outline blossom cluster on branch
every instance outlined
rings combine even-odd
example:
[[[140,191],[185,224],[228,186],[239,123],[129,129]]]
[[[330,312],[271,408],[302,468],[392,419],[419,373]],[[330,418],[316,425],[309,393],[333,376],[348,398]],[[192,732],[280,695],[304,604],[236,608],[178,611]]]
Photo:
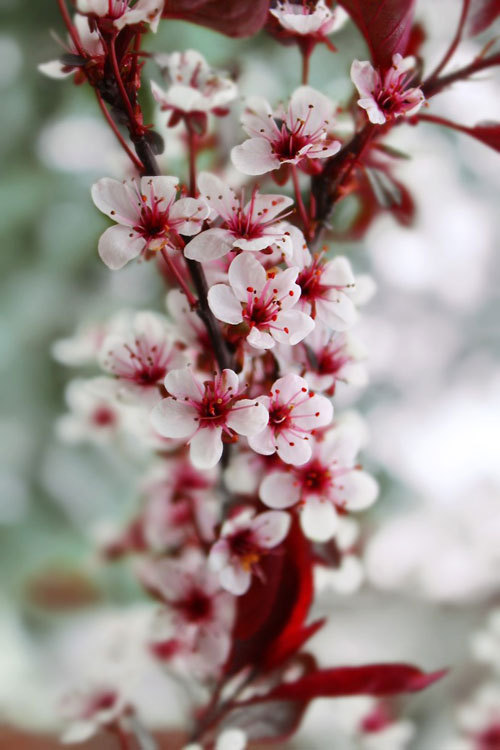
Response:
[[[57,78],[69,76],[93,88],[102,112],[131,163],[122,180],[104,176],[91,187],[94,205],[112,222],[97,242],[100,259],[115,273],[131,262],[156,262],[168,288],[165,311],[126,311],[55,346],[56,357],[67,365],[92,364],[101,374],[69,383],[67,395],[69,411],[57,425],[62,438],[115,444],[149,455],[151,464],[141,486],[142,504],[129,526],[102,547],[107,560],[134,555],[139,582],[156,603],[147,648],[164,667],[203,686],[206,704],[193,706],[192,747],[241,748],[247,740],[274,740],[291,736],[313,698],[366,694],[376,698],[425,688],[441,676],[404,664],[322,668],[303,646],[324,622],[309,621],[316,568],[352,573],[356,534],[344,534],[352,515],[369,508],[377,499],[378,483],[359,461],[367,433],[359,414],[334,412],[336,388],[362,387],[366,381],[365,354],[352,331],[371,282],[355,274],[348,259],[335,253],[329,220],[337,200],[353,193],[362,207],[351,233],[362,232],[378,212],[389,209],[399,221],[411,222],[412,206],[407,189],[396,181],[391,170],[398,156],[383,142],[390,128],[427,119],[464,131],[464,127],[424,113],[430,99],[451,83],[499,62],[497,55],[485,53],[459,72],[441,75],[466,29],[468,2],[443,63],[425,79],[411,0],[383,1],[376,13],[371,2],[255,2],[204,0],[77,0],[74,19],[58,0],[68,34],[67,50],[59,60],[40,65],[42,72]],[[301,85],[279,104],[253,95],[245,101],[240,123],[248,138],[226,150],[227,163],[199,173],[197,157],[237,99],[237,84],[227,74],[213,70],[197,50],[170,51],[153,56],[163,83],[150,82],[166,132],[180,126],[187,160],[185,175],[162,175],[159,162],[164,140],[143,117],[138,95],[143,84],[144,36],[176,17],[241,37],[264,26],[278,43],[296,45],[303,61]],[[351,79],[358,93],[343,107],[309,85],[309,60],[317,43],[335,52],[331,38],[351,17],[367,40],[372,60],[352,60]],[[101,729],[115,733],[125,744],[133,728],[134,709],[120,685],[90,687],[69,711],[75,721],[65,739],[78,741]],[[381,731],[394,723],[375,701],[365,723],[366,732]],[[488,124],[465,130],[498,150],[500,125]],[[225,178],[230,161],[240,175],[238,186]],[[350,119],[351,136],[337,126],[338,114]]]

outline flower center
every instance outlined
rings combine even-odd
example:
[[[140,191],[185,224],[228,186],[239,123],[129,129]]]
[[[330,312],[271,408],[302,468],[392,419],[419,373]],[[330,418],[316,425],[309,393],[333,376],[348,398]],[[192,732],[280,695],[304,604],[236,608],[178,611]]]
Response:
[[[105,405],[97,406],[92,415],[92,422],[98,427],[106,427],[113,426],[116,422],[116,416],[113,410]]]
[[[186,620],[193,623],[203,621],[210,617],[212,610],[212,601],[204,592],[198,589],[193,589],[189,594],[187,598],[180,602],[177,606],[182,612]]]
[[[205,384],[205,394],[198,406],[200,425],[206,427],[216,427],[224,424],[227,413],[230,409],[232,398],[226,394],[219,393],[216,389],[213,382],[209,382]]]
[[[300,473],[300,478],[303,486],[306,490],[316,494],[321,494],[325,492],[331,483],[331,474],[328,469],[319,463],[319,461],[313,461],[304,468]]]
[[[238,557],[241,565],[246,570],[250,570],[253,565],[259,561],[260,557],[260,553],[259,549],[253,540],[253,535],[250,529],[244,529],[237,532],[229,538],[229,544],[232,554]]]

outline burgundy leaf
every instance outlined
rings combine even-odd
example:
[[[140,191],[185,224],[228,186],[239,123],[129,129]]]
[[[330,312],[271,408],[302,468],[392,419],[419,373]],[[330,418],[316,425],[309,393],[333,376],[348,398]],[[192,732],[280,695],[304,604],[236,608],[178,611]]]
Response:
[[[383,696],[406,692],[421,691],[446,675],[446,670],[430,673],[425,673],[413,666],[404,664],[377,664],[357,667],[342,667],[320,670],[306,675],[297,681],[283,684],[274,689],[267,697],[271,699],[289,700],[296,701],[309,700],[319,697],[336,697],[354,695],[364,695]]]
[[[374,63],[381,67],[389,67],[392,61],[393,54],[397,52],[404,54],[411,32],[416,0],[339,0],[340,5],[345,8],[367,41]]]
[[[500,4],[499,0],[473,0],[468,15],[466,23],[466,33],[470,36],[476,35],[486,30],[496,19],[500,14]]]
[[[324,625],[326,620],[324,618],[314,622],[307,626],[297,629],[288,630],[282,634],[275,647],[268,651],[263,666],[267,669],[271,669],[283,663],[295,653],[299,651],[306,642]]]
[[[164,17],[187,21],[210,28],[231,37],[241,37],[250,36],[258,32],[266,22],[269,6],[269,0],[166,0],[162,16]]]

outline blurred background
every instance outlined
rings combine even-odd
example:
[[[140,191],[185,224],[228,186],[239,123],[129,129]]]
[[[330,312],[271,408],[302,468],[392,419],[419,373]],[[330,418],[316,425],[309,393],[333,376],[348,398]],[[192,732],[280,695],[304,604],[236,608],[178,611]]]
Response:
[[[417,663],[430,670],[449,665],[452,674],[428,693],[402,701],[401,713],[417,727],[406,748],[440,750],[456,731],[455,711],[482,681],[486,668],[473,659],[474,636],[500,601],[500,387],[498,318],[499,312],[500,156],[465,136],[426,125],[397,128],[388,141],[412,157],[398,163],[397,175],[411,190],[417,209],[413,227],[401,227],[390,214],[377,218],[362,242],[335,242],[334,250],[351,258],[355,271],[372,274],[378,291],[366,307],[357,333],[367,346],[370,384],[365,391],[339,392],[336,409],[356,407],[367,417],[371,438],[363,459],[381,483],[381,498],[361,523],[362,573],[353,585],[324,581],[317,609],[332,619],[312,644],[323,664],[397,660]],[[59,731],[58,697],[117,632],[133,673],[143,655],[135,654],[147,607],[128,563],[102,564],[95,552],[95,541],[105,525],[118,528],[129,519],[137,502],[137,480],[144,467],[142,460],[90,445],[64,445],[57,439],[54,422],[65,410],[64,389],[72,374],[51,356],[55,340],[71,336],[81,322],[103,320],[124,307],[163,309],[163,289],[152,264],[132,265],[114,275],[96,257],[97,238],[107,223],[91,204],[89,187],[101,175],[121,176],[127,167],[98,111],[92,92],[71,82],[53,82],[37,73],[37,64],[57,57],[58,49],[48,30],[64,35],[54,1],[0,0],[1,196],[0,391],[3,403],[0,431],[0,723],[36,736]],[[155,52],[198,48],[212,65],[235,73],[242,94],[258,93],[276,101],[297,86],[299,60],[296,48],[280,46],[265,34],[238,42],[188,24],[165,21],[147,43]],[[432,112],[466,124],[500,119],[500,77],[497,70],[456,86],[432,102]],[[353,58],[368,57],[356,28],[349,24],[336,37],[337,55],[320,46],[312,58],[311,83],[342,104],[352,95],[348,72]],[[137,681],[137,705],[145,723],[153,727],[182,726],[186,698],[154,664],[145,664]],[[345,721],[357,701],[315,702],[291,748],[355,748]],[[429,35],[422,49],[428,71],[440,60],[462,5],[451,0],[420,0],[418,14]],[[184,175],[185,166],[174,136],[163,160],[170,173]],[[235,113],[221,123],[228,147],[243,139]],[[455,63],[468,62],[485,42],[481,37],[461,45]],[[19,736],[2,735],[0,748],[21,748]],[[334,221],[348,223],[352,205],[340,205]],[[152,117],[152,100],[146,90],[143,98]],[[39,747],[59,746],[54,738]]]

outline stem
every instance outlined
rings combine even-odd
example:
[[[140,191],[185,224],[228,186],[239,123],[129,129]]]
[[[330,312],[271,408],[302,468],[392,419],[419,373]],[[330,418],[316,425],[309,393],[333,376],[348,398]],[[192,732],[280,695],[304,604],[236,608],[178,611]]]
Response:
[[[197,145],[198,138],[196,133],[187,120],[186,123],[188,142],[189,173],[189,192],[192,197],[196,197],[197,188],[196,187],[196,167]]]
[[[311,52],[309,51],[302,50],[302,85],[307,85],[309,80],[310,62],[310,58]]]
[[[161,251],[162,257],[170,271],[177,281],[180,287],[183,291],[186,296],[188,301],[190,305],[193,310],[197,305],[197,300],[192,293],[179,271],[175,265],[172,261],[165,248],[164,247]]]
[[[72,22],[65,3],[65,0],[57,0],[60,11],[65,25],[69,33],[75,47],[77,51],[80,56],[86,59],[89,57],[81,45],[81,42],[74,26]]]
[[[431,78],[426,80],[421,86],[421,90],[426,98],[430,98],[441,91],[448,86],[459,80],[465,80],[475,73],[493,66],[500,65],[500,55],[498,53],[490,57],[480,57],[475,59],[468,65],[446,76],[434,80]]]
[[[120,725],[118,721],[116,721],[109,725],[108,726],[108,731],[117,738],[119,744],[120,750],[130,750],[130,747],[127,735]]]
[[[115,41],[115,35],[110,40],[109,46],[110,58],[114,75],[123,103],[129,119],[131,132],[135,131],[136,125],[136,118],[129,98],[124,86],[122,78],[120,73],[119,66],[116,54]]]
[[[293,182],[296,201],[304,228],[305,233],[308,239],[310,236],[310,223],[309,219],[302,197],[300,189],[297,167],[294,163],[291,167],[292,180]]]
[[[467,17],[470,4],[470,0],[463,0],[462,10],[457,29],[455,35],[449,48],[442,60],[429,78],[432,80],[436,79],[438,75],[447,64],[452,57],[458,46],[462,37],[465,23]]]
[[[97,100],[103,114],[120,144],[137,169],[141,172],[144,170],[143,164],[131,150],[122,136],[105,105],[101,95],[97,89],[95,89]]]

